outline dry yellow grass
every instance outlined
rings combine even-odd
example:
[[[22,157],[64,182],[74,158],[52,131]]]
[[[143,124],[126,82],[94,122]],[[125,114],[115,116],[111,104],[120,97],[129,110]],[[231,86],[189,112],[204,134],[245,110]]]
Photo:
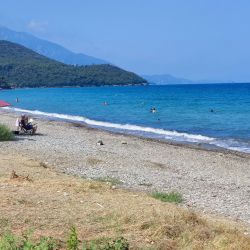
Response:
[[[14,160],[12,155],[0,155],[0,234],[9,229],[18,235],[28,229],[33,229],[36,236],[51,236],[63,240],[67,237],[71,225],[76,225],[80,240],[89,240],[104,237],[114,237],[123,236],[128,239],[131,249],[240,249],[245,250],[250,248],[250,237],[244,234],[243,226],[227,220],[198,215],[194,212],[188,211],[173,204],[165,203],[154,199],[145,193],[132,192],[113,188],[109,184],[100,182],[90,181],[56,172],[44,164],[20,156]],[[24,178],[10,178],[13,170],[19,175],[25,176],[29,175],[31,181]]]

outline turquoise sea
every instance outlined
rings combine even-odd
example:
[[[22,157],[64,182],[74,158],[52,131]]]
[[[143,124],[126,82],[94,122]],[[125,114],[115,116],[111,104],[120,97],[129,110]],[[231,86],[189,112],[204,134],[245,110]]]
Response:
[[[193,85],[182,85],[119,87],[97,87],[75,88],[51,88],[29,89],[19,89],[0,91],[0,98],[11,103],[13,111],[24,113],[32,113],[36,115],[54,119],[60,119],[84,123],[92,126],[114,131],[167,140],[204,145],[211,147],[220,147],[250,153],[250,84],[197,84]],[[156,112],[152,114],[149,110],[155,106]],[[15,102],[17,97],[20,102]]]

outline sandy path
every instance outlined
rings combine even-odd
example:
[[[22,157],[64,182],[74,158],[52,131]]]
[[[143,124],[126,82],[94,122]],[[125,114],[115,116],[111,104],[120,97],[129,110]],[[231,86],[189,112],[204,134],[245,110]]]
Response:
[[[177,146],[128,136],[118,135],[93,129],[78,127],[66,123],[42,121],[38,121],[40,135],[34,136],[19,136],[17,141],[0,143],[0,150],[7,153],[18,152],[25,156],[29,156],[55,167],[61,171],[73,174],[86,176],[92,178],[108,176],[120,180],[124,187],[149,190],[158,190],[167,191],[176,190],[184,195],[185,205],[197,208],[201,211],[218,214],[241,220],[250,224],[250,156],[244,154],[240,155],[224,152],[215,152],[181,146]],[[13,127],[15,120],[15,115],[0,113],[0,122]],[[100,146],[95,143],[100,139],[104,141],[104,145]]]

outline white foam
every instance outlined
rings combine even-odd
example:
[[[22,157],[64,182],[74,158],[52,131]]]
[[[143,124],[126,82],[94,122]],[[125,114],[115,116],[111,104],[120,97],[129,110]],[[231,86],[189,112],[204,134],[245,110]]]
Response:
[[[239,143],[235,140],[233,144],[230,140],[218,140],[218,139],[197,134],[191,134],[154,128],[128,124],[120,124],[93,120],[82,116],[76,116],[63,114],[42,112],[38,110],[30,110],[15,108],[6,107],[5,109],[21,113],[27,113],[35,115],[66,120],[69,121],[81,122],[92,126],[123,131],[134,132],[141,135],[146,135],[159,138],[168,140],[172,140],[181,142],[200,143],[208,144],[232,150],[250,153],[250,147],[247,145]]]
[[[250,145],[246,143],[242,142],[239,142],[235,140],[214,140],[212,144],[222,148],[230,149],[230,150],[243,152],[248,153],[250,153]]]

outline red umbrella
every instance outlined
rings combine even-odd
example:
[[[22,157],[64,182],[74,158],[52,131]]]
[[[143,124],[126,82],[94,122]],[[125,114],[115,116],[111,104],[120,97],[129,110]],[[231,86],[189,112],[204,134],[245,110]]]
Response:
[[[12,105],[4,101],[0,100],[0,107],[5,107],[10,106]]]

